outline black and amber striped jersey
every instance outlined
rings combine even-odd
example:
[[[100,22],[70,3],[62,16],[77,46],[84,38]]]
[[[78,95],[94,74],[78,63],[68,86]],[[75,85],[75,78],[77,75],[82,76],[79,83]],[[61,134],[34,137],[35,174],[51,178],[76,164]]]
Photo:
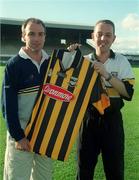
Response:
[[[76,138],[90,99],[97,106],[98,110],[103,111],[109,104],[107,97],[101,104],[101,99],[104,99],[103,89],[101,85],[99,76],[94,69],[91,62],[86,59],[82,57],[80,51],[76,51],[75,56],[71,56],[72,62],[68,68],[65,68],[64,64],[65,57],[70,57],[71,53],[64,50],[55,50],[52,55],[46,75],[42,87],[39,92],[32,114],[31,118],[27,126],[25,131],[26,135],[29,140],[31,145],[32,151],[39,154],[46,155],[51,158],[61,160],[63,161],[67,159]]]

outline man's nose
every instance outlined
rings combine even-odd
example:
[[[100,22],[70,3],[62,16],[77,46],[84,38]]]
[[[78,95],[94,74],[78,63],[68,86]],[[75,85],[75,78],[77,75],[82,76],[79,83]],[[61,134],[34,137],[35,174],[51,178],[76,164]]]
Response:
[[[101,40],[105,40],[106,36],[104,35],[102,35],[101,38]]]

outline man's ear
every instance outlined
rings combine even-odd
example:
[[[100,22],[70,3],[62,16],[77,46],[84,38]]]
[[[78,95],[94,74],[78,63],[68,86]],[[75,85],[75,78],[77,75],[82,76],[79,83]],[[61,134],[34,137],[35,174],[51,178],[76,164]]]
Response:
[[[114,35],[113,42],[115,41],[116,37],[116,35]]]
[[[24,38],[22,37],[21,36],[21,41],[24,42],[25,42]]]
[[[24,38],[25,34],[23,32],[22,34],[21,41],[25,43],[25,36]]]
[[[91,39],[94,40],[94,33],[92,31],[91,35]]]

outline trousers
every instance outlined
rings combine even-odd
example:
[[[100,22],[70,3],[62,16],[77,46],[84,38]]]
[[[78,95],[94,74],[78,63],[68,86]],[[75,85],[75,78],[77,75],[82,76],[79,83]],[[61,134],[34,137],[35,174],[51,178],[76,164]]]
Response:
[[[52,180],[52,160],[46,156],[41,156],[35,153],[22,151],[15,149],[15,142],[10,136],[8,132],[7,134],[7,144],[5,154],[4,171],[3,176],[3,180]]]
[[[98,157],[101,153],[102,157],[105,175],[107,180],[124,180],[124,133],[122,115],[120,111],[116,111],[108,112],[104,113],[104,115],[100,115],[97,111],[89,111],[86,115],[81,129],[79,134],[78,145],[78,163],[77,180],[93,180],[95,168],[98,160]]]

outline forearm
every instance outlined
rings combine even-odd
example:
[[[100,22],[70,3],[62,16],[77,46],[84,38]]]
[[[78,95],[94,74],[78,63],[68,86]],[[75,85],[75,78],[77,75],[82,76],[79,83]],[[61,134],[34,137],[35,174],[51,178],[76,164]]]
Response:
[[[126,89],[125,84],[121,81],[123,80],[118,79],[118,78],[113,76],[108,72],[106,70],[103,64],[99,62],[95,62],[94,64],[94,68],[105,80],[109,82],[116,91],[122,96],[127,97],[125,98],[130,98],[130,97]]]
[[[112,86],[119,94],[128,98],[130,97],[127,91],[123,82],[117,78],[112,76],[112,77],[109,81],[109,82]]]

